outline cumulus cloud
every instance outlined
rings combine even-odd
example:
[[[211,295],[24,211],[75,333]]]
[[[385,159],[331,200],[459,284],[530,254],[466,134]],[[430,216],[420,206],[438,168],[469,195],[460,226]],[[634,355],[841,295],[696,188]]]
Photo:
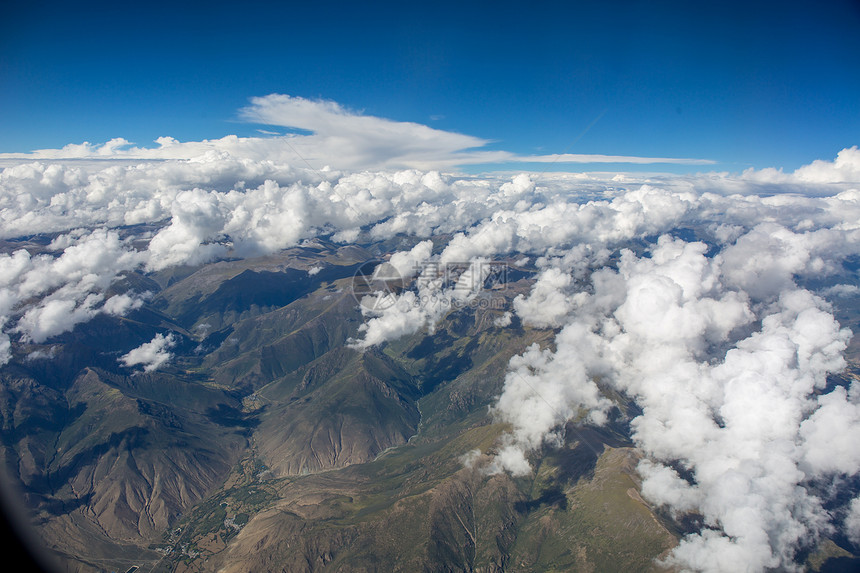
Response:
[[[856,446],[860,437],[860,397],[856,383],[851,386],[851,398],[844,388],[838,387],[831,392],[817,397],[817,410],[801,424],[800,433],[802,444],[803,462],[812,474],[831,473],[853,475],[860,472],[860,453]]]
[[[798,180],[819,183],[841,182],[860,183],[860,149],[856,146],[842,150],[838,153],[836,159],[832,162],[821,160],[817,160],[809,165],[799,168],[794,174]]]
[[[835,270],[840,259],[854,251],[858,240],[857,199],[851,191],[820,199],[801,196],[765,197],[697,193],[685,185],[674,191],[647,184],[623,190],[599,200],[571,200],[570,195],[560,193],[555,185],[530,193],[531,203],[526,203],[514,189],[528,189],[532,184],[527,176],[516,176],[488,200],[482,194],[472,195],[476,225],[465,232],[456,233],[435,260],[441,265],[514,252],[539,254],[538,263],[545,268],[529,297],[519,297],[514,309],[535,326],[558,326],[574,305],[569,286],[586,275],[589,267],[605,263],[611,249],[635,238],[663,233],[684,225],[694,226],[712,241],[727,247],[723,256],[734,262],[724,268],[735,280],[727,285],[760,298],[766,291],[772,299],[786,286],[792,284],[794,274],[800,272],[828,273]],[[448,231],[452,219],[468,223],[461,215],[448,219],[435,228],[425,227],[432,217],[422,214],[444,212],[448,204],[429,210],[422,202],[417,211],[405,209],[394,218],[405,222],[395,225],[390,218],[372,229],[381,238],[392,232],[419,229],[418,234]],[[407,317],[394,317],[402,306],[393,306],[386,315],[391,324],[411,324],[410,329],[391,329],[391,336],[414,332],[446,315],[429,307],[419,314],[410,306]],[[411,217],[424,221],[424,226],[406,223]],[[455,182],[444,195],[461,190]],[[418,304],[428,299],[419,295]]]
[[[142,365],[145,372],[150,372],[159,368],[165,364],[172,358],[172,354],[168,350],[175,345],[176,341],[174,335],[170,333],[166,335],[159,333],[149,342],[143,344],[124,355],[119,359],[125,366],[130,367],[138,365]]]
[[[525,455],[545,443],[558,443],[561,438],[559,432],[566,421],[575,419],[586,409],[588,419],[597,424],[606,422],[606,414],[612,403],[603,397],[593,378],[601,369],[599,362],[594,360],[592,352],[600,350],[594,345],[599,339],[586,327],[567,327],[556,336],[557,352],[552,352],[533,344],[524,354],[511,358],[503,392],[492,410],[497,417],[513,425],[514,431],[505,441],[494,463],[494,471],[505,469],[516,475],[523,475],[531,471]]]
[[[89,294],[81,302],[71,299],[62,299],[52,298],[26,311],[18,323],[18,330],[25,333],[27,338],[37,343],[41,343],[52,336],[72,329],[76,324],[87,321],[98,313],[95,306],[102,298],[96,294]]]
[[[142,306],[144,302],[142,298],[126,294],[115,295],[106,300],[103,307],[103,311],[108,314],[116,316],[123,316],[132,310],[136,310]]]
[[[349,341],[350,346],[356,349],[365,349],[378,344],[417,332],[429,322],[430,318],[427,305],[421,305],[419,296],[411,291],[407,291],[390,301],[378,299],[384,297],[390,297],[390,294],[367,295],[378,300],[373,301],[362,301],[362,308],[363,314],[373,316],[368,321],[360,326],[360,331],[364,334],[362,339]],[[382,309],[377,311],[365,309]]]
[[[19,334],[23,340],[39,343],[68,330],[102,312],[119,316],[143,304],[129,294],[116,295],[104,301],[104,292],[122,273],[137,268],[145,259],[143,254],[135,250],[114,231],[103,229],[72,233],[53,242],[51,246],[66,245],[58,256],[43,254],[32,256],[26,249],[0,254],[0,322],[5,327],[0,343],[0,360],[3,364],[11,358],[9,333]],[[11,329],[5,326],[11,322],[15,323]]]
[[[580,280],[590,266],[606,258],[611,248],[632,238],[661,233],[683,224],[707,228],[717,243],[730,243],[760,223],[759,236],[769,235],[766,252],[754,253],[758,239],[749,236],[725,255],[764,263],[758,271],[767,275],[756,288],[779,288],[798,268],[813,269],[823,261],[817,252],[828,245],[827,233],[857,231],[860,212],[858,192],[849,188],[823,199],[801,196],[725,196],[712,193],[712,182],[706,178],[700,181],[709,191],[699,193],[688,179],[662,180],[662,186],[632,178],[628,186],[593,177],[544,174],[538,187],[526,173],[506,178],[453,177],[435,172],[315,172],[272,160],[256,161],[208,153],[191,160],[115,165],[25,163],[0,171],[0,227],[5,238],[42,232],[65,231],[50,244],[57,251],[75,247],[93,225],[116,226],[146,223],[161,225],[147,237],[148,247],[120,264],[126,270],[142,262],[149,271],[174,265],[203,263],[224,256],[250,256],[278,251],[311,236],[332,233],[335,240],[353,240],[364,227],[373,239],[385,239],[402,232],[427,237],[448,232],[456,234],[436,259],[440,264],[459,263],[515,251],[536,255],[541,262]],[[76,302],[61,304],[82,321],[100,307],[94,299],[82,307],[86,295],[98,292],[105,285],[101,278],[93,288],[82,286],[72,299],[63,298],[70,288],[52,297]],[[544,269],[545,276],[532,295],[532,305],[555,292],[570,305],[569,293],[544,287],[554,271]],[[429,259],[424,245],[418,253],[397,255],[406,267]],[[22,326],[25,336],[39,316],[50,317],[55,304],[45,312],[34,311]],[[553,324],[567,311],[548,305],[558,317],[534,317],[536,324]],[[44,267],[43,256],[28,259],[22,251],[14,263]],[[33,331],[40,338],[70,325],[68,320],[44,331]],[[769,256],[787,250],[796,252],[793,259]],[[38,281],[39,273],[29,273],[28,282]],[[525,297],[517,307],[527,315]],[[73,250],[61,258],[71,263]],[[8,309],[1,315],[15,322]],[[115,273],[103,268],[108,281]],[[434,311],[426,315],[432,318],[444,315]]]
[[[8,335],[4,333],[0,334],[0,365],[8,363],[12,359],[11,345],[11,341]],[[5,323],[5,320],[2,321]]]
[[[827,375],[845,366],[841,354],[852,334],[835,321],[826,302],[794,284],[791,275],[834,270],[846,236],[813,236],[772,228],[772,235],[755,226],[722,254],[707,256],[707,245],[662,236],[646,258],[623,252],[617,270],[606,268],[592,273],[590,288],[573,295],[574,308],[556,338],[554,352],[533,348],[513,359],[494,413],[515,428],[501,445],[494,467],[519,475],[528,471],[527,453],[557,440],[560,427],[587,412],[598,425],[608,412],[594,381],[600,380],[636,401],[643,413],[631,421],[634,441],[648,457],[641,466],[644,496],[677,512],[694,511],[702,514],[710,528],[686,537],[667,559],[671,565],[703,571],[763,570],[792,564],[796,548],[811,543],[830,527],[821,501],[803,486],[807,480],[834,474],[856,475],[860,467],[855,445],[860,437],[860,410],[842,387],[816,397],[825,387]],[[753,243],[775,262],[750,264]],[[670,467],[677,462],[693,475],[690,483]],[[774,240],[794,248],[771,249]],[[559,293],[569,285],[558,284]]]
[[[460,460],[463,465],[469,468],[475,467],[478,461],[481,456],[480,450],[474,449],[461,456]]]
[[[72,161],[76,164],[89,167],[104,164],[109,161],[122,165],[132,166],[144,161],[189,160],[211,157],[279,160],[292,162],[296,159],[296,155],[284,138],[252,138],[229,135],[222,138],[183,142],[168,136],[156,138],[154,147],[144,147],[138,146],[120,137],[101,143],[84,142],[79,144],[70,144],[58,149],[41,149],[26,153],[0,153],[0,164],[19,164],[22,160],[51,161]]]
[[[556,327],[561,326],[563,319],[573,309],[573,303],[570,296],[566,292],[571,285],[572,277],[557,268],[550,268],[540,274],[528,297],[519,294],[513,301],[514,308],[525,323],[539,327]]]
[[[428,240],[420,242],[409,251],[393,253],[388,262],[395,270],[398,276],[404,279],[409,279],[422,271],[422,265],[430,258],[432,250],[432,241]]]
[[[759,298],[771,297],[794,284],[794,276],[801,273],[808,275],[833,273],[836,265],[855,248],[849,243],[845,244],[844,239],[853,237],[856,233],[849,233],[847,238],[844,232],[822,229],[801,233],[795,233],[776,223],[763,223],[741,237],[722,253],[726,263],[725,273],[732,284]]]

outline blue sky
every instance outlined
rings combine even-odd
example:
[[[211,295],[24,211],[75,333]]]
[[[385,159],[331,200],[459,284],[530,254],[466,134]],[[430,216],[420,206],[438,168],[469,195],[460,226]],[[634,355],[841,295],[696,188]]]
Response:
[[[189,142],[229,135],[258,136],[265,127],[240,119],[250,98],[274,93],[334,101],[355,112],[460,133],[491,141],[484,150],[504,150],[523,156],[564,153],[711,159],[717,163],[705,168],[738,171],[749,166],[794,168],[818,158],[831,159],[840,149],[860,143],[860,2],[717,2],[700,5],[688,2],[502,2],[462,6],[455,3],[264,3],[253,1],[238,3],[16,3],[0,10],[0,152],[18,152],[121,137],[145,147],[162,135]],[[685,171],[704,167],[675,166]]]

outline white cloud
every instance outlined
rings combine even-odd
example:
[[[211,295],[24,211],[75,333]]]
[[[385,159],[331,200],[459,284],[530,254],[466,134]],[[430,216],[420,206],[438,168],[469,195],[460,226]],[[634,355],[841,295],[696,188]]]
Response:
[[[659,157],[645,157],[612,155],[590,154],[549,154],[551,155],[531,156],[519,156],[516,161],[546,163],[618,163],[649,164],[662,163],[671,164],[704,165],[717,163],[715,161],[706,159],[673,158]]]
[[[362,301],[362,311],[373,316],[370,320],[362,325],[359,330],[364,334],[363,339],[356,341],[350,341],[350,346],[357,349],[362,349],[417,332],[431,321],[428,305],[422,305],[420,296],[411,291],[407,291],[390,301],[378,304]],[[365,309],[381,308],[380,312],[369,312]],[[392,296],[379,294],[379,296]]]
[[[397,275],[403,279],[410,279],[423,270],[422,265],[430,258],[432,249],[432,241],[426,240],[415,245],[410,251],[393,253],[388,262],[396,271]]]
[[[143,344],[124,355],[119,359],[125,366],[130,367],[138,365],[143,365],[145,372],[150,372],[159,368],[165,364],[172,358],[172,354],[168,351],[177,343],[172,332],[165,335],[159,333],[149,342]]]
[[[512,321],[512,316],[511,312],[507,311],[500,316],[494,319],[494,325],[498,327],[502,328],[506,327],[510,325]]]
[[[435,129],[416,123],[395,121],[353,112],[332,101],[308,99],[277,94],[252,98],[250,106],[241,111],[243,119],[266,124],[309,130],[313,135],[291,137],[289,142],[304,161],[316,166],[331,165],[337,168],[358,169],[411,168],[428,169],[453,166],[460,163],[490,162],[508,159],[512,154],[505,152],[465,151],[487,145],[487,141],[479,138]]]
[[[483,289],[484,283],[492,271],[492,263],[485,258],[476,257],[469,261],[444,262],[445,253],[430,258],[431,241],[424,241],[408,252],[395,253],[390,259],[413,274],[420,269],[420,274],[414,281],[414,290],[406,290],[399,294],[383,291],[362,298],[361,313],[371,318],[358,329],[365,336],[360,340],[350,340],[349,345],[353,348],[362,349],[417,332],[426,327],[432,335],[437,323],[449,313],[474,302]],[[398,279],[404,277],[391,263],[384,263],[379,267],[388,267]],[[418,260],[425,261],[420,265],[415,265]],[[405,278],[411,278],[408,273]]]
[[[821,160],[816,160],[809,165],[800,168],[794,172],[794,176],[801,181],[820,183],[830,183],[839,182],[860,183],[860,149],[856,146],[842,150],[838,153],[836,159],[832,162]]]
[[[76,324],[87,321],[99,312],[95,307],[102,297],[96,294],[89,294],[80,303],[73,299],[52,298],[26,311],[18,322],[18,330],[25,333],[27,338],[37,343],[43,342],[52,336],[72,329]]]
[[[469,468],[471,468],[475,466],[481,456],[481,452],[477,449],[473,449],[468,452],[460,457],[460,460],[463,465]]]
[[[725,197],[709,193],[698,194],[685,188],[675,192],[649,185],[619,192],[604,199],[578,202],[569,195],[556,195],[555,187],[532,192],[526,206],[520,195],[500,191],[489,198],[475,192],[476,185],[470,188],[474,214],[486,212],[486,205],[496,203],[495,208],[467,232],[456,233],[436,260],[441,265],[518,251],[551,256],[538,258],[539,266],[558,266],[533,287],[532,299],[518,298],[515,308],[533,319],[533,325],[559,326],[561,318],[576,306],[567,285],[551,284],[550,277],[561,281],[565,272],[581,280],[590,266],[603,264],[614,246],[634,238],[668,231],[678,226],[691,225],[708,232],[718,244],[730,244],[723,254],[733,262],[725,268],[734,281],[729,283],[733,288],[748,289],[753,296],[776,296],[782,288],[793,283],[793,274],[800,271],[821,273],[835,270],[835,261],[855,250],[860,236],[856,231],[854,196],[846,192],[827,198],[815,199],[799,196],[775,197],[735,196]],[[406,221],[411,217],[425,221],[425,229],[417,224],[394,225],[390,219],[375,227],[380,238],[390,233],[416,229],[418,234],[447,231],[444,222],[434,229],[426,227],[426,221],[449,207],[447,193],[459,191],[458,186],[452,185],[440,195],[441,205],[431,209],[423,202],[416,212],[406,208],[395,218]],[[432,311],[414,324],[416,329],[429,325],[445,314]],[[517,176],[506,188],[528,188],[531,180]],[[461,228],[476,220],[459,217],[447,218],[461,223]],[[780,219],[783,224],[760,222]],[[747,234],[757,224],[756,232]],[[396,329],[390,333],[408,331]]]
[[[49,360],[53,359],[56,355],[56,348],[58,347],[51,346],[47,351],[39,349],[31,352],[27,354],[24,360],[28,362],[36,360]]]
[[[638,471],[644,479],[642,486],[642,495],[660,505],[666,505],[676,514],[697,510],[701,506],[703,499],[702,491],[681,478],[675,470],[647,459],[640,461]]]
[[[496,462],[498,469],[505,469],[518,476],[531,470],[525,460],[525,453],[539,447],[544,443],[556,443],[559,439],[558,429],[568,420],[576,418],[582,409],[589,410],[588,418],[596,424],[604,424],[611,403],[601,395],[593,377],[602,370],[599,358],[595,359],[599,350],[599,339],[586,325],[570,325],[559,333],[555,341],[557,351],[551,352],[533,345],[524,353],[511,359],[505,381],[504,390],[493,409],[494,416],[513,425],[514,430]]]
[[[850,297],[860,295],[860,286],[847,284],[838,284],[822,290],[820,294],[830,297]]]
[[[491,475],[504,471],[508,471],[515,476],[522,476],[529,475],[532,469],[525,455],[524,449],[519,446],[508,443],[499,448],[495,455],[486,472]]]
[[[556,268],[549,268],[540,274],[527,298],[522,295],[518,295],[513,302],[514,309],[525,323],[531,325],[539,327],[556,327],[561,326],[563,319],[573,308],[573,302],[570,294],[566,292],[570,286],[572,281],[571,276]]]
[[[847,535],[852,542],[857,545],[860,545],[860,496],[852,500],[849,506],[849,510],[844,521],[844,527]]]
[[[555,352],[533,348],[511,360],[504,390],[495,408],[496,417],[513,425],[513,432],[503,444],[492,466],[519,475],[529,471],[525,453],[557,438],[557,430],[584,410],[599,424],[607,410],[593,381],[599,379],[634,399],[643,411],[632,423],[634,441],[649,457],[641,466],[644,496],[677,512],[694,510],[704,515],[711,529],[685,537],[668,558],[669,564],[701,571],[732,571],[740,564],[752,572],[791,564],[796,547],[813,541],[829,527],[819,499],[801,486],[804,480],[836,473],[852,475],[860,471],[856,445],[860,435],[860,409],[842,388],[814,397],[824,388],[827,374],[843,368],[841,353],[852,333],[839,327],[823,300],[795,286],[790,274],[816,274],[844,256],[838,246],[847,236],[795,234],[781,227],[768,234],[756,227],[727,249],[742,248],[749,257],[755,244],[775,261],[750,264],[747,256],[706,256],[706,245],[661,237],[647,258],[623,253],[617,271],[605,269],[592,273],[591,288],[575,294],[575,306],[555,340]],[[690,470],[695,482],[689,484],[665,464],[675,461]],[[765,288],[743,289],[758,284],[749,277],[760,270],[759,279],[776,276]],[[795,246],[789,249],[767,248],[774,240]],[[810,251],[822,261],[811,265]],[[747,332],[760,319],[760,330]]]
[[[826,228],[797,234],[776,223],[762,223],[750,232],[739,238],[736,243],[725,250],[722,255],[726,262],[726,275],[731,283],[758,298],[772,297],[792,285],[795,274],[827,274],[835,271],[833,264],[854,248],[846,239],[853,241],[854,233],[846,234]]]
[[[280,94],[252,98],[250,105],[240,110],[240,117],[249,122],[306,130],[310,135],[288,134],[280,137],[268,130],[257,130],[275,137],[243,138],[232,136],[197,142],[181,142],[171,137],[161,137],[156,140],[157,147],[138,147],[120,136],[102,144],[83,143],[67,145],[60,149],[44,149],[26,153],[0,153],[0,162],[27,160],[185,160],[203,157],[228,157],[275,161],[301,167],[347,169],[449,169],[459,165],[513,162],[584,163],[616,163],[649,164],[654,163],[707,164],[713,161],[696,159],[572,154],[532,156],[521,156],[505,151],[479,150],[491,142],[481,138],[432,128],[423,124],[395,121],[352,111],[331,100],[315,100]]]
[[[860,403],[856,388],[852,388],[854,400],[849,399],[844,388],[839,387],[817,398],[818,406],[817,410],[801,424],[800,434],[802,438],[803,460],[813,474],[838,473],[849,475],[857,474],[860,470],[860,448],[856,448],[860,440]]]
[[[128,294],[115,295],[106,300],[102,309],[105,313],[116,316],[125,316],[129,311],[138,309],[142,306],[144,302],[142,298],[133,296]]]
[[[134,250],[112,230],[96,229],[92,231],[69,234],[61,243],[66,247],[56,256],[44,254],[33,256],[21,248],[11,254],[0,254],[0,321],[4,326],[12,322],[15,326],[6,329],[0,341],[0,348],[5,347],[10,333],[20,334],[23,340],[41,343],[53,336],[72,329],[77,324],[87,321],[100,312],[121,314],[139,305],[127,295],[116,295],[103,304],[104,292],[121,273],[137,268],[145,259],[143,254]],[[8,350],[0,353],[0,363],[4,363],[12,357]],[[52,246],[57,247],[58,240]]]
[[[8,363],[12,358],[11,345],[11,341],[9,337],[6,333],[0,333],[0,365]],[[5,319],[1,322],[5,323]]]

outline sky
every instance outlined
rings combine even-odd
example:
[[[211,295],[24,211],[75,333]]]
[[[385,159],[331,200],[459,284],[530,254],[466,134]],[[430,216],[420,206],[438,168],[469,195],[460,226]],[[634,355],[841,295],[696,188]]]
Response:
[[[860,143],[860,33],[860,1],[844,0],[825,2],[609,2],[385,3],[271,3],[252,0],[244,3],[84,2],[5,3],[0,13],[0,153],[20,153],[89,142],[95,146],[119,137],[141,148],[156,147],[155,139],[168,136],[182,142],[217,140],[229,135],[258,138],[287,133],[310,134],[247,112],[253,99],[280,94],[302,101],[334,103],[352,116],[368,116],[469,137],[459,142],[496,155],[449,158],[438,163],[442,168],[495,169],[611,170],[740,171],[748,167],[795,169],[816,159],[832,159],[840,150]],[[557,154],[685,159],[674,163],[563,161]],[[315,169],[328,163],[324,157],[314,157]],[[338,124],[328,134],[337,138]]]

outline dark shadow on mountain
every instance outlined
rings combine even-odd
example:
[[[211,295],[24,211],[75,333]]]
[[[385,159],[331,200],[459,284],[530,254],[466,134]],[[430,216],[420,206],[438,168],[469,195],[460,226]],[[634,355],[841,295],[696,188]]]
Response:
[[[573,445],[551,450],[545,456],[561,469],[557,481],[562,484],[572,485],[581,479],[591,479],[598,459],[603,453],[606,446],[614,448],[631,446],[629,440],[619,437],[610,427],[596,427],[568,424],[565,428],[566,444]]]
[[[333,265],[325,267],[312,276],[306,270],[288,268],[278,272],[247,270],[221,283],[213,293],[184,301],[175,319],[181,324],[189,326],[201,317],[213,314],[224,314],[230,312],[240,314],[253,308],[278,308],[289,304],[316,290],[323,283],[353,276],[360,265],[356,264],[343,266]]]
[[[418,344],[409,351],[406,356],[414,360],[422,359],[435,354],[442,348],[450,347],[453,339],[446,330],[433,335],[427,336]]]
[[[128,451],[144,448],[148,444],[147,437],[150,429],[138,426],[118,432],[111,433],[105,441],[84,450],[75,455],[70,461],[53,471],[48,470],[45,474],[40,474],[27,484],[28,489],[36,493],[45,494],[53,494],[70,481],[71,477],[82,467],[95,462],[103,455],[113,449],[120,449]]]
[[[9,443],[14,443],[26,437],[36,435],[39,431],[60,432],[83,412],[80,405],[71,411],[63,405],[59,404],[46,405],[41,412],[31,414],[15,427],[2,432]]]
[[[431,393],[442,384],[455,379],[474,366],[471,356],[478,348],[478,339],[472,339],[459,351],[454,353],[451,349],[455,341],[447,329],[428,336],[408,352],[406,356],[414,360],[426,360],[421,377],[421,392],[423,396]],[[473,316],[468,319],[472,323],[449,326],[449,328],[468,330],[474,322]]]
[[[819,570],[820,573],[857,573],[860,569],[860,558],[851,557],[830,558],[823,564]]]
[[[138,412],[153,419],[157,420],[162,427],[180,431],[184,429],[182,421],[172,408],[158,402],[137,398],[136,400]]]
[[[74,339],[74,333],[67,333],[54,339],[63,345],[57,346],[55,354],[49,359],[28,361],[22,364],[21,368],[42,384],[50,388],[64,390],[71,386],[82,370],[90,365],[108,370],[116,370],[118,365],[117,356],[104,354],[101,350],[107,346],[103,343],[98,345],[84,344]]]
[[[257,427],[260,423],[257,414],[247,414],[238,409],[227,404],[219,404],[206,410],[206,416],[210,421],[223,427],[237,427],[249,430]]]
[[[514,503],[514,509],[520,513],[528,513],[542,506],[551,506],[563,510],[567,510],[567,498],[565,494],[559,486],[553,486],[544,490],[539,497],[533,500],[525,501],[519,501]]]
[[[434,364],[432,370],[432,374],[426,379],[428,383],[422,384],[422,392],[426,394],[431,392],[441,383],[452,380],[472,367],[473,363],[470,355],[478,341],[474,340],[466,346],[462,355],[456,356],[451,356],[446,360],[441,361]]]
[[[448,317],[448,330],[455,336],[459,338],[462,337],[467,336],[471,330],[475,325],[475,313],[473,309],[470,309],[454,313]]]
[[[81,497],[70,499],[60,499],[46,496],[39,494],[34,494],[32,497],[35,506],[38,510],[46,512],[53,516],[66,515],[81,507],[88,506],[91,502],[94,495],[93,492],[89,492]],[[48,519],[42,519],[43,523]]]
[[[562,488],[574,485],[581,479],[592,479],[597,462],[607,446],[615,448],[629,446],[629,440],[619,438],[612,429],[605,427],[578,426],[571,423],[565,427],[566,445],[560,448],[547,448],[543,455],[545,462],[559,467],[559,472],[553,485],[545,489],[537,499],[517,502],[514,507],[519,513],[527,513],[545,505],[556,507],[563,510],[567,508],[567,499]]]
[[[124,317],[118,317],[105,314],[100,314],[94,317],[88,322],[77,325],[72,331],[58,335],[53,340],[69,344],[80,344],[101,350],[107,348],[135,348],[143,342],[149,342],[156,334],[164,330],[163,324],[172,322],[168,317],[148,307],[148,305],[130,312]]]
[[[499,265],[498,267],[494,266],[487,277],[484,281],[483,286],[484,290],[489,290],[495,288],[504,288],[509,284],[515,283],[524,279],[532,279],[536,273],[536,271],[520,269],[505,265]]]
[[[223,329],[215,332],[214,332],[206,337],[200,344],[200,345],[205,353],[218,348],[234,331],[233,325],[231,325]]]
[[[596,432],[601,436],[605,443],[614,447],[632,447],[633,443],[630,437],[632,434],[631,421],[643,413],[642,409],[632,400],[629,400],[620,406],[613,406],[610,410],[608,414],[609,421],[602,427],[592,427],[591,429]]]
[[[184,308],[176,317],[179,322],[187,326],[194,323],[199,317],[217,313],[235,312],[240,313],[254,306],[263,308],[284,306],[310,292],[312,288],[312,282],[307,272],[296,269],[287,269],[282,272],[258,271],[246,270],[238,275],[221,283],[211,295],[200,297],[195,301],[188,300],[183,304]]]
[[[856,492],[860,489],[860,475],[845,476],[837,480],[823,479],[816,480],[806,486],[815,492],[822,501],[824,510],[837,516],[841,510],[849,505],[856,496]],[[860,544],[855,544],[846,534],[846,529],[838,528],[828,536],[837,545],[856,555],[860,552]],[[859,567],[853,571],[860,571]]]
[[[558,477],[558,481],[563,484],[574,484],[581,478],[588,479],[592,477],[597,460],[604,450],[602,443],[593,444],[580,441],[572,448],[563,448],[552,453],[550,457],[557,464],[561,471]]]

